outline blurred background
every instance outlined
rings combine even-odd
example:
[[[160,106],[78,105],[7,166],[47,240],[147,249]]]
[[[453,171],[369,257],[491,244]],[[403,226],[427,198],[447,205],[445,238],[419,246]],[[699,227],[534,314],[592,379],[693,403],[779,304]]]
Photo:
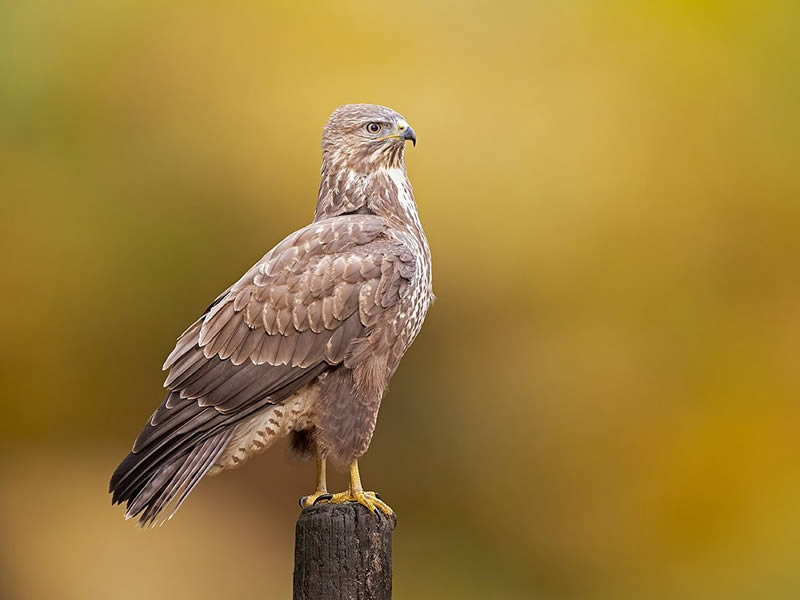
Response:
[[[282,237],[311,220],[317,193],[321,128],[334,107],[347,102],[385,103],[405,115],[419,135],[406,160],[433,253],[436,300],[421,335],[392,382],[361,474],[399,513],[395,550],[395,598],[540,599],[797,598],[800,591],[800,407],[798,403],[800,336],[800,6],[795,2],[348,2],[278,6],[262,2],[197,2],[174,8],[152,0],[26,2],[0,3],[0,251],[3,255],[0,363],[0,597],[18,599],[290,597],[296,498],[312,491],[313,469],[280,446],[237,471],[204,481],[170,525],[150,532],[136,529],[106,495],[109,476],[162,396],[160,367],[175,338],[211,300]]]

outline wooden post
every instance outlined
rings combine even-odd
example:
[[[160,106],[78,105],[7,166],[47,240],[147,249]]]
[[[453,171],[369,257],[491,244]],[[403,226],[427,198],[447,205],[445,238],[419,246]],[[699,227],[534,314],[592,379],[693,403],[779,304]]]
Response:
[[[323,502],[302,511],[296,526],[294,581],[294,600],[390,600],[392,587],[392,568],[391,559],[392,533],[396,524],[396,517],[377,516],[358,503],[331,504]]]

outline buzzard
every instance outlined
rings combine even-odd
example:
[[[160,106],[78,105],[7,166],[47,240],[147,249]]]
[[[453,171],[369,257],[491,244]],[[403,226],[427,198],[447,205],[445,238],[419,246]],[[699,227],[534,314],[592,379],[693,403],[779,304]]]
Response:
[[[313,223],[287,236],[214,301],[180,337],[165,363],[167,394],[110,480],[114,503],[126,503],[126,518],[137,517],[143,526],[170,519],[202,478],[237,466],[287,435],[294,450],[317,457],[316,491],[300,500],[302,507],[319,502],[358,502],[378,514],[391,514],[391,508],[373,492],[363,490],[357,461],[369,448],[384,390],[419,331],[433,297],[430,250],[420,222],[404,160],[405,141],[416,143],[415,132],[400,114],[382,105],[352,104],[335,109],[323,130],[321,180]],[[349,490],[334,494],[327,493],[326,466],[327,461],[349,468]]]

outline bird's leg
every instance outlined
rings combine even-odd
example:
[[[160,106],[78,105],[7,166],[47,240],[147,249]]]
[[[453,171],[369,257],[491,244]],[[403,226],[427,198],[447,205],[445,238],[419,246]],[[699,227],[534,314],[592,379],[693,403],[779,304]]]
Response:
[[[326,458],[319,452],[316,458],[316,478],[317,480],[315,492],[311,495],[300,498],[300,503],[301,507],[307,507],[312,505],[319,500],[333,499],[333,495],[328,493],[327,489],[326,470]]]
[[[368,491],[364,491],[362,485],[357,460],[354,460],[350,467],[350,483],[348,491],[335,494],[328,500],[332,503],[356,502],[364,506],[379,516],[381,512],[387,515],[394,515],[393,510],[385,503],[380,498],[375,492]]]

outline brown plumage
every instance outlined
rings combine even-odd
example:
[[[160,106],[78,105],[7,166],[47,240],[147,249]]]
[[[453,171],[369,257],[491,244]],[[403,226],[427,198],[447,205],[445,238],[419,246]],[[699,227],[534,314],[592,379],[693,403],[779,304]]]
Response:
[[[372,105],[347,105],[335,110],[323,132],[321,181],[314,222],[286,237],[211,304],[201,317],[183,333],[165,363],[167,394],[134,443],[133,449],[113,474],[110,486],[114,503],[127,502],[126,517],[140,516],[140,524],[154,523],[168,506],[170,517],[204,475],[235,467],[282,436],[291,435],[294,448],[318,454],[323,469],[318,489],[324,489],[324,459],[331,458],[338,464],[353,464],[369,447],[383,393],[400,360],[419,331],[432,298],[430,252],[420,224],[403,160],[404,141],[417,139],[402,117],[388,108]]]

